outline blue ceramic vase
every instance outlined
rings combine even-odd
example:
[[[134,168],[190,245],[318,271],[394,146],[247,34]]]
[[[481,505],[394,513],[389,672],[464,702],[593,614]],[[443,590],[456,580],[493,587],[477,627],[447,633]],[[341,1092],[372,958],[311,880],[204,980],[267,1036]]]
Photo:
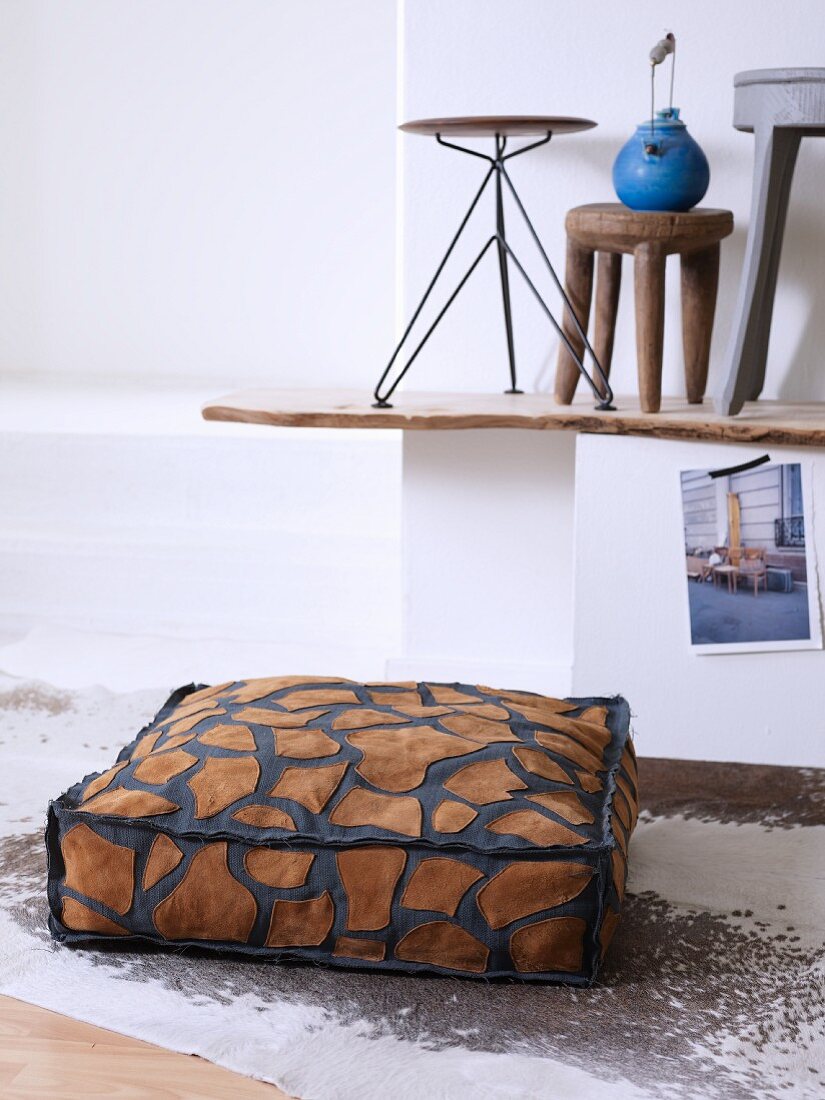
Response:
[[[684,122],[680,120],[678,107],[658,111],[654,120],[642,123],[620,151],[613,165],[613,184],[619,199],[631,209],[646,211],[687,211],[701,201],[708,188],[710,176],[708,161],[700,146],[690,135]]]

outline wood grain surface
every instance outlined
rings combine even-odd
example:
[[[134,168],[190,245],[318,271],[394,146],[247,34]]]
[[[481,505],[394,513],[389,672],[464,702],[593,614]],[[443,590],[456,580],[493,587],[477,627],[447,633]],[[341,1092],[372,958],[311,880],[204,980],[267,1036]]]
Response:
[[[581,394],[572,405],[558,406],[550,394],[401,393],[394,395],[392,409],[375,409],[369,391],[314,389],[272,390],[238,392],[205,404],[201,413],[206,420],[242,422],[286,427],[385,428],[412,430],[451,430],[497,428],[570,431],[673,439],[820,447],[825,446],[825,402],[793,404],[764,400],[747,404],[738,417],[716,415],[708,404],[690,405],[685,398],[663,398],[660,413],[643,413],[637,397],[615,397],[616,412],[597,412],[593,398]]]
[[[42,1097],[51,1100],[89,1100],[90,1096],[110,1099],[138,1097],[149,1100],[290,1100],[286,1094],[276,1086],[238,1075],[198,1057],[173,1052],[0,995],[0,1095],[6,1100],[31,1100]]]
[[[732,213],[728,210],[698,207],[686,212],[637,211],[618,203],[597,203],[572,208],[566,215],[565,226],[568,236],[574,238],[579,244],[597,251],[633,253],[639,245],[656,244],[667,253],[685,253],[694,248],[704,249],[730,235],[734,225]]]

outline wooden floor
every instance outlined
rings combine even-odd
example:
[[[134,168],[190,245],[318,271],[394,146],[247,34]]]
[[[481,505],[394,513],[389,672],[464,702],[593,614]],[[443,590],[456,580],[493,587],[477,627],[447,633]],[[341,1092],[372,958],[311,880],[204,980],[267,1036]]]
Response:
[[[288,1095],[276,1087],[238,1075],[196,1057],[172,1052],[0,995],[0,1096],[5,1100],[19,1100],[42,1097],[51,1100],[86,1100],[96,1097],[118,1100],[137,1098],[151,1100],[282,1100]]]
[[[684,399],[664,398],[659,414],[641,412],[638,397],[615,397],[616,411],[595,411],[593,398],[580,394],[569,407],[556,404],[552,394],[465,394],[404,392],[393,396],[391,408],[376,409],[372,395],[365,391],[316,389],[245,391],[209,401],[202,409],[204,419],[292,427],[427,430],[511,428],[638,436],[669,439],[825,447],[825,402],[793,403],[764,400],[747,404],[737,417],[717,416],[708,398],[703,405],[688,405]]]

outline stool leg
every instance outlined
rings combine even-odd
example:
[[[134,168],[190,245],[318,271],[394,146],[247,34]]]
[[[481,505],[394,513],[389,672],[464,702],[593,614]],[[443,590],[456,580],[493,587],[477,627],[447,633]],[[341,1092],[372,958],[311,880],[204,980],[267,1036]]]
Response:
[[[707,380],[712,332],[718,287],[720,244],[716,243],[710,247],[681,254],[681,267],[682,329],[686,386],[688,402],[692,404],[701,404],[704,396]]]
[[[756,141],[751,211],[745,257],[734,319],[726,356],[726,381],[715,402],[717,412],[728,415],[738,413],[746,400],[757,399],[764,381],[771,320],[780,255],[792,179],[801,136],[800,132],[766,123],[755,130]]]
[[[566,255],[565,289],[583,331],[587,331],[591,302],[594,261],[594,253],[568,237]],[[572,402],[580,375],[580,369],[562,342],[559,349],[555,386],[555,398],[558,403],[568,405]],[[584,343],[569,312],[565,309],[562,328],[570,343],[581,359],[584,354]]]
[[[646,242],[637,246],[634,252],[634,277],[636,332],[639,389],[641,407],[644,412],[658,412],[661,404],[661,387],[664,323],[665,287],[665,265],[666,255],[660,247],[650,242]]]
[[[615,327],[620,293],[622,253],[599,252],[597,262],[597,274],[595,300],[595,327],[593,345],[595,354],[604,371],[605,375],[609,376],[614,345]],[[603,391],[601,380],[597,376],[596,383],[601,393]]]

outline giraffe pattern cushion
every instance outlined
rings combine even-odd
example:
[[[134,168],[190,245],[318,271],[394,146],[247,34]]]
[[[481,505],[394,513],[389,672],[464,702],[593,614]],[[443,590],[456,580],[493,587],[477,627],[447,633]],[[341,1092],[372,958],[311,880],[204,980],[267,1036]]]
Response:
[[[593,980],[622,912],[628,843],[637,817],[637,773],[626,702],[621,697],[558,700],[535,694],[459,684],[412,683],[362,684],[334,678],[281,677],[179,689],[108,770],[85,778],[49,806],[47,832],[50,929],[59,942],[147,940],[172,946],[194,945],[345,966],[492,977],[507,975],[588,984]]]

